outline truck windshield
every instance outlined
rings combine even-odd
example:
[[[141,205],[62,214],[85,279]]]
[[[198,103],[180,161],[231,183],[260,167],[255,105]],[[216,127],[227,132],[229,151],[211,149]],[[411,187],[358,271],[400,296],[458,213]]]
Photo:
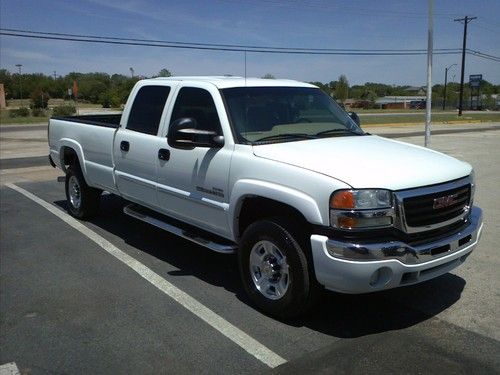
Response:
[[[317,88],[287,87],[240,87],[220,90],[226,102],[231,120],[238,142],[253,144],[262,144],[274,142],[284,142],[324,137],[362,135],[363,131],[334,100]]]

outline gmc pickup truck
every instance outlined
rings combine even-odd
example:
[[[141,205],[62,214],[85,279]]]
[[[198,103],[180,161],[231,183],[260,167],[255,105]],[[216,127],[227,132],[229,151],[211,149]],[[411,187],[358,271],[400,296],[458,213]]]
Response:
[[[173,77],[141,80],[133,89],[121,115],[81,116],[50,119],[49,126],[50,163],[64,170],[68,212],[76,218],[87,219],[97,214],[101,192],[106,191],[120,196],[130,203],[124,207],[125,214],[156,226],[216,252],[236,253],[243,286],[253,304],[268,314],[282,318],[290,318],[303,313],[313,305],[321,288],[344,293],[367,293],[419,283],[446,273],[465,262],[477,244],[482,231],[482,210],[473,205],[475,185],[473,168],[468,164],[432,150],[368,134],[362,130],[355,115],[347,113],[316,86],[289,80],[246,79],[235,77]]]

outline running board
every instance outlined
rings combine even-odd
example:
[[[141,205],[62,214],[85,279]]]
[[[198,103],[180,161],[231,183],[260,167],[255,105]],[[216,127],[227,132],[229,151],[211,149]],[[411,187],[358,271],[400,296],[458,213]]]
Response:
[[[231,254],[236,252],[237,245],[228,241],[226,243],[222,242],[217,242],[214,240],[202,237],[202,235],[193,231],[189,231],[160,219],[149,215],[145,211],[150,211],[135,204],[131,204],[124,207],[123,212],[132,217],[155,226],[168,232],[188,240],[199,245],[219,253]]]

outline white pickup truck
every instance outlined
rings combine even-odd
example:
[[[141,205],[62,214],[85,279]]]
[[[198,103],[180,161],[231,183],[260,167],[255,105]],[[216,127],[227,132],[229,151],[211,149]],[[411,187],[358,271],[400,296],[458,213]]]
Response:
[[[355,116],[347,113],[314,85],[288,80],[248,79],[233,77],[174,77],[142,80],[132,90],[122,115],[80,116],[50,119],[49,126],[50,163],[66,172],[65,186],[69,214],[84,220],[97,213],[101,191],[121,196],[131,203],[123,209],[126,214],[178,235],[214,251],[237,254],[242,282],[251,301],[266,313],[283,318],[297,316],[310,308],[320,287],[343,293],[367,293],[418,283],[439,276],[462,264],[477,244],[482,230],[482,210],[473,205],[475,185],[473,169],[470,165],[432,150],[371,135],[361,129]]]

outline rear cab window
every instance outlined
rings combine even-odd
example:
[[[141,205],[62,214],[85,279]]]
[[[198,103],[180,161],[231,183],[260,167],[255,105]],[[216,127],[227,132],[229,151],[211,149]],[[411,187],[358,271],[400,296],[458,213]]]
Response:
[[[171,89],[169,86],[144,86],[139,89],[134,99],[127,122],[126,129],[146,134],[157,135],[163,111]]]

